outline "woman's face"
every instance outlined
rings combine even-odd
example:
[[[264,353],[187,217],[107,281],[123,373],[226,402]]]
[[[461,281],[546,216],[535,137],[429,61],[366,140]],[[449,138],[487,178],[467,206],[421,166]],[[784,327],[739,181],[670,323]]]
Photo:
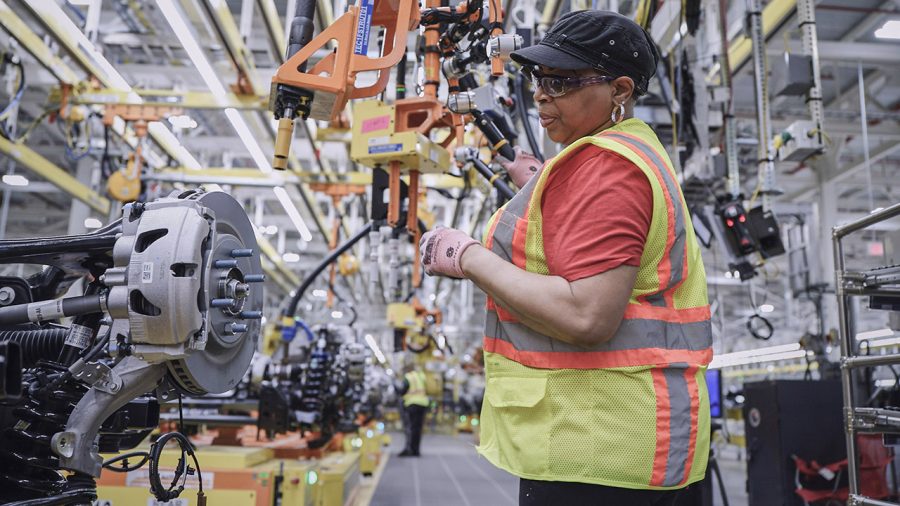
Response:
[[[609,123],[613,105],[613,87],[608,83],[590,85],[570,90],[563,96],[554,98],[546,94],[540,87],[536,87],[533,97],[537,105],[541,124],[546,130],[549,137],[555,142],[567,145],[604,127]],[[568,77],[583,77],[597,75],[594,70],[564,70],[541,66],[540,70],[541,74]]]

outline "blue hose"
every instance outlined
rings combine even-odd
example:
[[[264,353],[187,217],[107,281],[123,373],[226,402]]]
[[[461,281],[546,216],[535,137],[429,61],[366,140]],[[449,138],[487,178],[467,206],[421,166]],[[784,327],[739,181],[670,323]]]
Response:
[[[307,336],[309,342],[312,342],[315,338],[313,333],[309,326],[302,320],[296,319],[296,325],[304,330]]]

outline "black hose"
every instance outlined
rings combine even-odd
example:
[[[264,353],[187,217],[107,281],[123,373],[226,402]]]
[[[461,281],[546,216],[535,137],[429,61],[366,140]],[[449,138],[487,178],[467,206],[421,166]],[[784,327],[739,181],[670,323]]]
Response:
[[[515,193],[503,179],[495,176],[497,175],[483,162],[479,159],[474,157],[466,161],[472,162],[477,171],[490,182],[497,189],[498,193],[504,200],[508,200],[512,199]]]
[[[515,80],[516,106],[517,111],[526,134],[527,139],[533,155],[543,163],[545,159],[533,131],[531,123],[528,117],[527,108],[525,102],[525,77],[522,73],[518,73]]]
[[[476,126],[482,132],[489,143],[491,151],[497,153],[510,160],[515,160],[515,153],[511,145],[490,117],[481,111],[476,109],[471,112]]]
[[[314,31],[314,20],[316,9],[316,0],[302,0],[297,3],[295,14],[291,22],[289,31],[288,44],[285,55],[285,60],[289,59],[296,53],[311,41]],[[299,69],[303,73],[306,69],[307,62],[303,62]]]
[[[39,360],[56,360],[63,348],[68,331],[66,327],[30,330],[0,331],[0,342],[7,341],[16,342],[20,346],[22,353],[22,367],[27,368],[34,367]]]
[[[103,312],[104,294],[93,294],[48,301],[44,301],[22,304],[0,308],[0,325],[16,325],[31,322],[36,323],[58,319],[64,317]]]
[[[344,253],[351,248],[360,240],[373,230],[373,221],[362,228],[353,236],[340,245],[327,257],[309,273],[301,284],[297,289],[289,304],[282,314],[286,316],[292,317],[296,314],[299,303],[305,292],[315,280],[328,266],[339,258]]]

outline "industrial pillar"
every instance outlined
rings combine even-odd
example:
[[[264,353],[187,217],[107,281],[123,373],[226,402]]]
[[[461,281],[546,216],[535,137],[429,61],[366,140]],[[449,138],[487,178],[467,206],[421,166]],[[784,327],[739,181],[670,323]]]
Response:
[[[70,211],[68,228],[67,233],[70,235],[82,234],[86,232],[85,220],[91,216],[91,210],[89,206],[77,199],[73,199]],[[93,187],[92,181],[97,162],[89,157],[85,157],[78,161],[76,165],[76,177],[78,181],[89,187]]]

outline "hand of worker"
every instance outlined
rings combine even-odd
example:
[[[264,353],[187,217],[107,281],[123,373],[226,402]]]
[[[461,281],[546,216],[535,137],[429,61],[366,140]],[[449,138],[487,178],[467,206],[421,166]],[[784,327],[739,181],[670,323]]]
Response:
[[[514,149],[516,155],[516,159],[511,161],[502,156],[498,155],[496,159],[501,166],[507,171],[515,185],[521,189],[538,171],[541,168],[542,164],[535,156],[525,151],[517,145]]]
[[[423,235],[419,243],[421,259],[426,274],[444,276],[460,279],[465,277],[460,265],[460,260],[468,247],[479,243],[460,230],[449,228],[438,227]]]

